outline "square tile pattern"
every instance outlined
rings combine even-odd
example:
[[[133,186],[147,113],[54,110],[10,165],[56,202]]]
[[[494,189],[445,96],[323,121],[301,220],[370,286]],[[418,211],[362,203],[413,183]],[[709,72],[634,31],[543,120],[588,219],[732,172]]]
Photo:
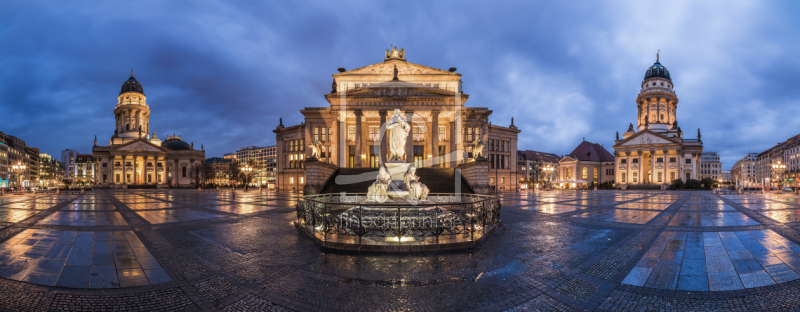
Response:
[[[800,246],[783,237],[771,230],[724,232],[663,232],[621,283],[625,284],[671,290],[692,291],[723,291],[759,287],[800,279]]]
[[[132,231],[116,232],[89,232],[37,230],[29,229],[0,244],[0,277],[42,285],[75,288],[112,288],[141,286],[171,281],[171,279]]]

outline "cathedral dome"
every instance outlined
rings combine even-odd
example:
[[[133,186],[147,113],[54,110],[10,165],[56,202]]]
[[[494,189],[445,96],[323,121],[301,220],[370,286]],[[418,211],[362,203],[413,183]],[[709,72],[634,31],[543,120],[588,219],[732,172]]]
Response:
[[[127,92],[134,92],[139,93],[144,95],[142,86],[133,76],[131,71],[131,77],[123,84],[121,88],[120,95]]]
[[[647,80],[651,78],[665,78],[671,82],[670,74],[666,67],[665,67],[657,60],[653,65],[648,68],[645,74],[644,80]]]
[[[193,149],[191,145],[183,141],[176,137],[168,137],[161,145],[171,150],[191,150]]]

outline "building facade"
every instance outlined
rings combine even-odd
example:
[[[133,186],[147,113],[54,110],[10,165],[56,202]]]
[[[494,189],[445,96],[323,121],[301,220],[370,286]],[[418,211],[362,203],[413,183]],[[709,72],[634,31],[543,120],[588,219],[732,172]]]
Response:
[[[555,154],[528,150],[517,152],[518,168],[517,170],[520,176],[520,183],[530,182],[527,184],[534,185],[541,182],[539,181],[551,181],[558,180],[558,162],[561,157]]]
[[[5,148],[0,148],[0,153],[5,153],[5,157],[6,165],[0,165],[5,166],[6,174],[9,176],[5,178],[7,187],[20,187],[18,186],[28,187],[38,185],[39,179],[39,149],[37,148],[28,146],[25,141],[17,137],[0,132],[0,141]],[[12,170],[12,166],[18,164],[25,165],[25,171],[17,173]]]
[[[212,157],[205,160],[205,175],[206,173],[205,183],[209,184],[218,185],[230,185],[231,165],[231,160],[218,157]]]
[[[731,170],[722,170],[721,179],[722,182],[730,182],[732,181]]]
[[[783,174],[783,185],[795,188],[800,187],[800,184],[798,180],[800,177],[800,135],[796,135],[785,142],[783,146],[783,158],[786,168]]]
[[[77,168],[77,164],[76,159],[80,153],[76,150],[70,149],[66,149],[61,151],[61,162],[64,168],[65,178],[70,180],[74,179]]]
[[[613,147],[616,158],[616,183],[624,188],[630,185],[652,184],[667,185],[675,179],[699,179],[699,164],[703,149],[700,130],[697,133],[697,139],[686,139],[682,130],[678,125],[677,116],[678,97],[673,90],[673,85],[669,71],[660,62],[657,55],[657,61],[647,69],[636,102],[638,111],[637,128],[631,124],[621,139],[618,133]]]
[[[558,179],[554,182],[564,188],[587,188],[594,184],[607,183],[614,183],[615,177],[615,157],[599,144],[586,141],[582,141],[571,153],[559,160],[558,173]]]
[[[274,187],[276,182],[277,166],[277,148],[274,144],[273,146],[262,147],[250,146],[239,149],[232,158],[239,162],[243,162],[254,161],[258,168],[258,174],[254,176],[250,182],[253,185]]]
[[[756,185],[756,164],[758,156],[758,153],[748,153],[746,156],[736,162],[733,166],[731,170],[731,181],[735,182],[738,186],[743,187],[750,187]]]
[[[45,153],[41,153],[39,158],[40,160],[39,170],[40,174],[40,181],[39,185],[43,187],[55,187],[61,185],[64,178],[64,167],[62,163],[54,158],[50,155]]]
[[[73,184],[77,186],[89,186],[94,185],[96,175],[95,160],[92,154],[79,154],[75,161],[76,161],[76,167],[73,178]]]
[[[275,130],[277,150],[277,182],[280,188],[302,190],[305,182],[304,160],[312,154],[308,144],[319,142],[319,160],[343,168],[376,168],[387,161],[388,148],[385,124],[396,108],[409,125],[404,161],[418,167],[438,167],[453,168],[469,159],[477,139],[485,145],[484,154],[494,166],[490,175],[491,183],[496,189],[515,189],[517,185],[517,135],[520,131],[512,124],[508,127],[490,125],[488,119],[492,111],[484,107],[465,107],[469,95],[462,92],[461,75],[453,68],[443,70],[407,62],[403,49],[387,51],[383,62],[351,70],[339,69],[339,73],[333,74],[332,91],[324,96],[329,105],[325,107],[307,107],[301,111],[305,121],[299,125],[285,126],[281,123]]]
[[[710,178],[716,181],[722,181],[722,163],[719,156],[716,152],[709,151],[707,152],[703,152],[700,162],[700,178]]]
[[[6,188],[10,186],[9,180],[10,176],[9,161],[8,152],[9,148],[8,148],[2,135],[0,135],[0,188]]]
[[[195,149],[193,144],[185,143],[178,135],[168,136],[164,142],[157,138],[155,132],[149,133],[149,122],[150,110],[141,84],[132,76],[124,83],[118,96],[118,101],[113,111],[115,118],[115,128],[107,146],[98,146],[96,138],[92,154],[95,164],[95,184],[101,187],[125,188],[129,186],[176,187],[194,187],[202,183],[205,157],[201,146],[200,150]]]

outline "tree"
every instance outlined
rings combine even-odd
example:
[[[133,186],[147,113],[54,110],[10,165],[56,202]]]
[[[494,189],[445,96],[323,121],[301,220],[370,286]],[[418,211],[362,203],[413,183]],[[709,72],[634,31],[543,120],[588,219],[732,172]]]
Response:
[[[239,174],[241,170],[240,171],[240,166],[238,162],[234,161],[233,161],[229,164],[227,174],[229,182],[229,184],[239,184],[237,183],[241,180]]]
[[[191,168],[189,170],[189,177],[194,180],[194,184],[193,187],[198,187],[202,182],[205,176],[205,169],[203,163],[198,163],[200,164],[196,164]]]
[[[699,190],[703,187],[702,186],[701,182],[695,179],[690,179],[686,181],[685,186],[686,189]]]
[[[671,182],[671,189],[675,190],[679,190],[684,188],[684,182],[680,179],[676,179]]]
[[[709,177],[705,177],[700,180],[700,182],[703,186],[704,189],[709,190],[713,187],[716,187],[718,183],[719,182]]]
[[[252,181],[254,177],[258,177],[262,175],[263,166],[262,166],[255,160],[251,159],[243,162],[240,166],[239,174],[242,178],[242,183],[243,181],[246,191]],[[241,168],[246,168],[249,170],[241,170]]]
[[[203,179],[205,183],[206,184],[210,184],[214,181],[217,176],[218,173],[213,170],[211,166],[211,168],[204,166],[204,174]]]

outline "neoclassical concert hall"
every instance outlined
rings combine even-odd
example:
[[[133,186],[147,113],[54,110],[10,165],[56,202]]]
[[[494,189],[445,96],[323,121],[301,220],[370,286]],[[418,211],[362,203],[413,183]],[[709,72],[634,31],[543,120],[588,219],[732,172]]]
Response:
[[[490,125],[489,118],[493,111],[486,107],[466,107],[469,96],[462,89],[462,76],[455,67],[444,70],[408,62],[404,50],[394,47],[385,53],[383,62],[349,70],[341,68],[334,74],[331,93],[323,95],[328,105],[321,107],[306,107],[299,112],[303,115],[303,122],[296,125],[279,125],[275,130],[278,149],[278,186],[282,188],[302,190],[306,182],[305,161],[312,154],[308,144],[320,142],[319,160],[340,168],[377,168],[388,159],[386,132],[383,127],[396,109],[400,110],[403,118],[412,126],[407,138],[403,160],[417,168],[454,168],[473,159],[472,152],[477,139],[485,146],[484,155],[490,163],[488,185],[502,189],[513,189],[517,187],[516,174],[517,128],[510,119],[509,126]]]

